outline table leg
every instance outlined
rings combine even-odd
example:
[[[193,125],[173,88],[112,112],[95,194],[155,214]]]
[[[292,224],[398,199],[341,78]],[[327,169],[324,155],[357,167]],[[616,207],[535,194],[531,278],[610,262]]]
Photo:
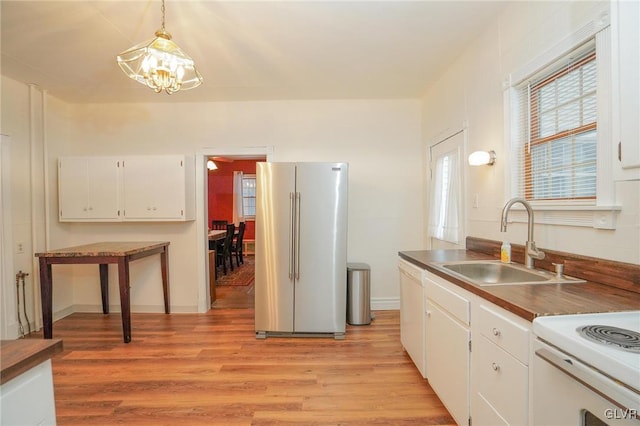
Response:
[[[162,278],[164,298],[165,311],[166,315],[170,313],[170,301],[169,286],[168,253],[168,245],[164,247],[164,251],[160,253],[161,259],[161,264]]]
[[[119,288],[121,307],[121,312],[123,327],[123,338],[125,343],[129,343],[131,340],[131,327],[130,298],[129,261],[125,258],[118,259]]]
[[[109,306],[108,283],[108,264],[99,264],[101,292],[102,302],[103,314],[109,314]]]
[[[52,339],[52,275],[51,264],[48,263],[46,257],[39,257],[40,273],[41,300],[42,308],[43,333],[45,339]]]

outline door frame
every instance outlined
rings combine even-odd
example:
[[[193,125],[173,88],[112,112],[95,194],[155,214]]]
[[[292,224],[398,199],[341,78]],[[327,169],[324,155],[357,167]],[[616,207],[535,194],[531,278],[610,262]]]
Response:
[[[457,249],[464,248],[466,237],[468,230],[468,220],[466,198],[468,183],[467,185],[466,155],[468,143],[468,125],[464,121],[461,126],[457,128],[449,129],[439,134],[428,143],[426,160],[427,182],[426,210],[425,237],[427,247],[431,249],[442,248]],[[462,225],[463,229],[460,243],[456,244],[443,241],[439,241],[435,244],[429,233],[429,227],[431,218],[430,209],[434,178],[432,169],[433,151],[437,146],[452,142],[456,142],[455,148],[458,152],[460,163],[461,202]],[[456,140],[459,135],[461,138]]]
[[[240,146],[238,147],[207,147],[200,149],[196,154],[195,159],[196,223],[196,235],[198,282],[198,313],[205,313],[210,309],[209,268],[208,243],[208,184],[206,162],[208,157],[218,156],[250,159],[258,157],[265,157],[267,161],[273,161],[274,146]]]

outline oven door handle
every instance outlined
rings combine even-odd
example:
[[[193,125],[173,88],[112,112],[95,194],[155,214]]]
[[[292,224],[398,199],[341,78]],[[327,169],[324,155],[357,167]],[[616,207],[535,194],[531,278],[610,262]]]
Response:
[[[605,378],[602,380],[594,379],[593,374],[585,370],[589,367],[584,367],[580,362],[568,357],[562,357],[548,349],[544,348],[540,348],[535,351],[536,355],[583,385],[603,398],[624,410],[639,410],[640,407],[633,407],[632,401],[636,401],[637,397],[631,394],[636,393],[632,389],[628,389],[624,384],[618,383],[618,386],[624,387],[624,391],[630,392],[627,397],[612,387],[605,382],[612,379]],[[614,393],[621,399],[629,401],[628,403],[622,402],[615,398]],[[603,391],[603,387],[608,389]]]

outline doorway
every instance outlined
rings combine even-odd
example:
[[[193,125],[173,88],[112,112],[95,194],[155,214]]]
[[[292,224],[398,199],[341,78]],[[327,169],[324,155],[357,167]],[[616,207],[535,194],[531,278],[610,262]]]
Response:
[[[463,154],[465,139],[465,130],[463,129],[429,147],[429,164],[430,176],[428,237],[432,249],[463,249],[465,240],[464,217],[464,167]]]
[[[220,220],[235,224],[237,230],[240,222],[244,222],[244,232],[242,245],[243,255],[240,263],[235,255],[225,259],[226,273],[221,263],[222,259],[214,250],[219,246],[214,243],[207,247],[209,249],[205,266],[205,274],[209,309],[231,308],[252,308],[254,304],[253,282],[254,272],[255,212],[255,195],[251,206],[250,191],[242,190],[243,183],[250,188],[252,178],[255,188],[255,177],[256,163],[260,161],[268,161],[271,150],[266,147],[250,149],[244,148],[204,152],[202,159],[204,166],[205,199],[203,204],[205,227],[208,231],[212,226],[212,222]],[[235,245],[238,237],[237,231],[233,241]],[[249,195],[248,199],[242,196]],[[210,167],[206,167],[208,162]]]

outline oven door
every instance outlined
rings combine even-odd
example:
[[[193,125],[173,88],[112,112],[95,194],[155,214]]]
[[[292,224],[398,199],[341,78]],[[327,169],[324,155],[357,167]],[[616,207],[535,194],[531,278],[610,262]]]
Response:
[[[534,344],[536,356],[533,361],[533,377],[532,420],[533,424],[542,426],[561,425],[599,426],[640,425],[640,395],[628,388],[610,379],[599,372],[540,340],[536,340]]]

